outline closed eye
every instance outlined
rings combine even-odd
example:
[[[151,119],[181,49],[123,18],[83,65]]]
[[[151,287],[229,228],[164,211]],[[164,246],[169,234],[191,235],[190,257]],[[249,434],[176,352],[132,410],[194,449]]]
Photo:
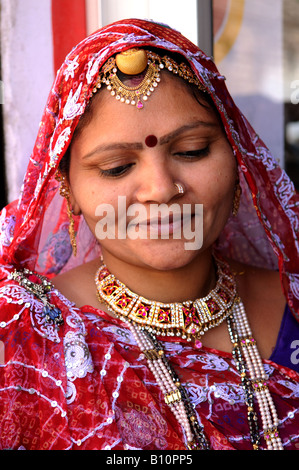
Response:
[[[100,169],[100,173],[102,176],[113,177],[117,177],[122,175],[128,171],[132,166],[134,164],[126,164],[124,165],[123,165],[115,167],[105,170]]]
[[[205,148],[187,151],[181,152],[176,152],[175,155],[181,157],[188,159],[203,157],[208,155],[210,151],[210,149],[209,145],[205,147]]]
[[[191,160],[194,159],[206,156],[210,153],[210,149],[209,145],[201,149],[198,149],[181,152],[176,152],[174,155],[179,157],[182,158]],[[130,168],[135,164],[132,163],[123,165],[104,170],[100,168],[100,174],[105,177],[115,177],[115,178],[123,175],[129,171],[131,169]]]

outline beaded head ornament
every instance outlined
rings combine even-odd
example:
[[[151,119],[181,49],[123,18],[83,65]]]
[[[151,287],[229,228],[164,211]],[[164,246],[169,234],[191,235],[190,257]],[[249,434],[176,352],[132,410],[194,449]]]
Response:
[[[143,49],[133,48],[122,52],[111,58],[104,64],[98,78],[93,91],[95,93],[101,88],[102,84],[106,85],[112,96],[121,102],[135,106],[139,109],[144,108],[144,103],[154,91],[160,82],[160,71],[165,69],[180,77],[204,91],[203,87],[196,76],[192,71],[184,62],[178,63],[172,58],[166,55],[161,57],[157,53]],[[135,77],[136,85],[131,86],[126,84],[121,80],[119,72],[128,76]]]

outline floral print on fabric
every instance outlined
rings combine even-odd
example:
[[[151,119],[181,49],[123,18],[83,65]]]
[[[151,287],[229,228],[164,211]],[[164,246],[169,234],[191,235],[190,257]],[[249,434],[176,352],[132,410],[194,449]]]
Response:
[[[133,409],[127,412],[123,413],[121,409],[116,408],[116,419],[120,433],[127,449],[138,449],[149,448],[153,445],[157,449],[163,450],[167,448],[167,441],[165,438],[167,431],[167,424],[165,420],[155,409],[153,405],[150,402],[148,407],[153,413],[149,414]]]
[[[160,389],[147,366],[146,360],[128,329],[102,312],[88,307],[77,309],[57,291],[52,292],[51,299],[63,311],[64,323],[57,333],[60,341],[53,341],[53,332],[45,329],[42,333],[36,324],[36,316],[39,309],[37,300],[28,295],[25,304],[20,302],[19,288],[12,280],[1,292],[0,303],[6,306],[6,315],[0,326],[0,340],[7,344],[4,364],[0,364],[0,448],[51,449],[118,449],[185,450],[185,437],[177,421],[165,403]],[[230,354],[204,348],[198,350],[191,343],[162,341],[165,351],[189,395],[199,420],[203,426],[213,449],[251,449],[247,417],[247,408],[240,382],[240,377]],[[295,449],[299,444],[296,422],[298,415],[298,374],[265,360],[265,368],[269,376],[269,387],[277,408],[280,422],[280,431],[285,449]]]
[[[13,239],[14,228],[15,226],[16,221],[16,217],[13,215],[6,217],[6,211],[7,210],[3,209],[0,216],[0,255],[3,251],[3,247],[8,247],[11,243]]]

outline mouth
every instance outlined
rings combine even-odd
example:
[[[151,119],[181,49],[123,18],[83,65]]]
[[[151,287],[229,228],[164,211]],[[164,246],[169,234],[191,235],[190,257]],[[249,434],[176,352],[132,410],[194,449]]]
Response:
[[[167,238],[167,234],[168,235],[182,234],[183,227],[186,222],[185,217],[181,214],[169,214],[169,216],[161,217],[156,217],[148,219],[145,221],[139,222],[135,225],[143,232],[147,232],[153,238],[157,238],[157,236]],[[191,214],[191,218],[192,220],[195,214]],[[190,224],[190,216],[188,221]]]
[[[182,224],[182,219],[181,215],[175,216],[172,214],[170,214],[169,217],[161,217],[150,219],[147,222],[147,227],[155,232],[158,232],[159,235],[163,235],[167,233],[171,234],[175,231],[181,228]]]

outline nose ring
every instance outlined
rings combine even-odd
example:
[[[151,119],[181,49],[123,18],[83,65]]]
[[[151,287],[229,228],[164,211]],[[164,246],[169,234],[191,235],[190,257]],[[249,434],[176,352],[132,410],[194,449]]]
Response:
[[[185,190],[182,184],[180,183],[174,183],[174,184],[177,189],[178,193],[183,195],[185,192]]]

